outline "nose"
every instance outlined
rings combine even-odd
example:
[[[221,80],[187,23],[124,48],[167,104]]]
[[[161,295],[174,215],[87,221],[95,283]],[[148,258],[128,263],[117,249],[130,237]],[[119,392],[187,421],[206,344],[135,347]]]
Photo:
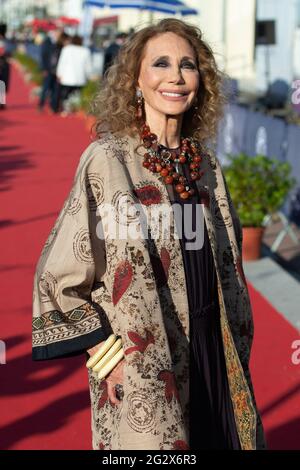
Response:
[[[184,79],[182,74],[181,67],[178,65],[177,67],[176,65],[170,68],[169,82],[181,83],[184,83]]]

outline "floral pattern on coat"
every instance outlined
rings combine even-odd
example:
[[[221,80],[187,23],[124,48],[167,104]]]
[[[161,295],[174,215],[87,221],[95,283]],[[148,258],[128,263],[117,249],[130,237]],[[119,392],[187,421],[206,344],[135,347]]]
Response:
[[[73,186],[43,251],[36,270],[34,285],[34,328],[33,345],[37,358],[52,358],[60,349],[77,348],[89,343],[89,348],[98,342],[102,330],[121,335],[125,354],[124,381],[124,397],[120,405],[114,405],[108,400],[106,381],[99,382],[96,374],[89,371],[92,416],[93,448],[105,450],[137,449],[158,450],[189,449],[189,311],[183,261],[172,210],[170,210],[169,235],[154,237],[147,225],[148,238],[133,239],[129,236],[123,239],[111,237],[103,206],[109,203],[117,229],[137,227],[144,229],[141,216],[148,216],[153,207],[171,206],[166,187],[160,180],[141,165],[142,151],[139,147],[139,137],[109,135],[91,144],[82,155],[75,177]],[[198,185],[203,199],[203,210],[217,274],[222,334],[228,379],[238,433],[242,449],[256,449],[265,447],[261,421],[256,407],[248,365],[253,333],[252,312],[241,262],[242,248],[241,229],[218,160],[207,150],[202,151],[202,165],[205,172]],[[55,325],[45,321],[54,312],[60,312],[61,332],[59,338],[55,335]],[[138,204],[138,212],[131,212],[125,223],[120,210],[123,198],[132,209]],[[90,315],[81,316],[82,305]],[[99,229],[105,237],[99,238]]]

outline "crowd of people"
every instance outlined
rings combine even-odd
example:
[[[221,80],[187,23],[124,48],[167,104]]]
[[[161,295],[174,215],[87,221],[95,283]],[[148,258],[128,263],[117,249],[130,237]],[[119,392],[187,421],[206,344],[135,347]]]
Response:
[[[51,110],[55,113],[61,112],[64,115],[66,111],[63,105],[73,93],[81,90],[86,84],[93,74],[92,57],[90,49],[84,46],[82,38],[78,35],[71,36],[64,32],[55,30],[49,32],[41,46],[41,67],[43,76],[43,80],[38,108],[42,112],[48,97]],[[118,33],[115,40],[111,41],[104,53],[103,69],[102,73],[104,74],[111,64],[119,49],[127,37],[126,33]]]
[[[82,38],[77,35],[71,36],[66,33],[56,30],[49,32],[41,46],[41,68],[43,76],[43,81],[40,96],[39,105],[39,110],[42,111],[48,97],[50,107],[54,113],[62,111],[62,104],[73,92],[79,90],[86,84],[92,73],[91,56],[90,50],[82,45]]]
[[[79,93],[82,88],[86,85],[89,79],[97,78],[104,75],[117,54],[119,49],[128,37],[128,34],[124,32],[118,32],[112,40],[106,40],[101,51],[101,70],[100,74],[94,71],[93,62],[92,47],[86,47],[83,43],[83,38],[77,34],[72,35],[59,29],[55,29],[45,33],[39,47],[39,66],[42,76],[42,81],[39,93],[38,108],[39,112],[43,112],[47,103],[52,112],[64,115],[68,114],[68,108],[67,103],[73,93]],[[6,25],[0,23],[0,80],[5,86],[5,90],[8,91],[9,84],[10,66],[9,56],[11,55],[9,45],[12,41],[6,40]],[[5,104],[0,102],[0,109],[5,109]],[[16,49],[18,43],[12,48]]]

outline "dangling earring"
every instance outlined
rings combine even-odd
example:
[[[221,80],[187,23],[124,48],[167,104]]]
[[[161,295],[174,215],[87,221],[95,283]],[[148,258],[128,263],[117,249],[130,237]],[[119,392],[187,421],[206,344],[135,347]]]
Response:
[[[198,108],[199,110],[198,106],[198,102],[196,99],[195,104],[193,107],[193,118],[196,118],[198,115]]]
[[[139,119],[143,118],[142,117],[142,106],[143,100],[142,91],[139,89],[137,89],[136,92],[137,101],[136,116]]]

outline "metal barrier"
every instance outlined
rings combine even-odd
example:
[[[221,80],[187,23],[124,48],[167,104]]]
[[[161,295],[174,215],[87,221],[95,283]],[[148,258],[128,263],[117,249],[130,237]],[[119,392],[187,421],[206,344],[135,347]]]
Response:
[[[300,127],[293,124],[288,124],[281,119],[268,116],[261,113],[252,111],[235,104],[230,104],[227,107],[224,117],[220,124],[218,135],[217,150],[217,155],[219,160],[222,165],[226,165],[228,161],[228,154],[236,154],[243,152],[250,157],[259,154],[278,159],[283,162],[288,161],[291,166],[291,173],[297,182],[296,186],[289,193],[283,205],[276,214],[282,223],[282,228],[272,245],[271,250],[276,252],[286,235],[289,235],[296,244],[300,243],[293,227],[291,224],[293,223],[300,227],[300,181]],[[274,214],[269,214],[264,221],[264,226],[268,225],[272,223]]]

